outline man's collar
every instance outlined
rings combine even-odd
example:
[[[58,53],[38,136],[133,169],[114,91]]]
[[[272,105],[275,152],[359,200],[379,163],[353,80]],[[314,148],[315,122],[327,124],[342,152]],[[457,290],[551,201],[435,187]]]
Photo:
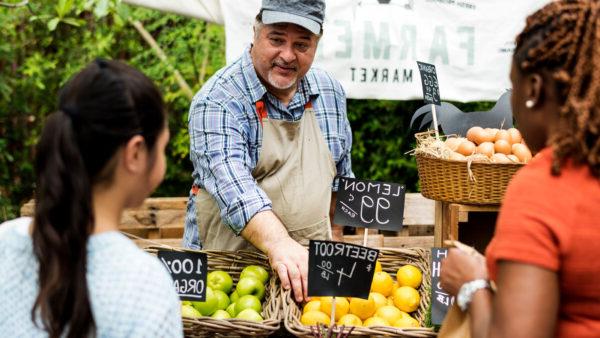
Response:
[[[250,52],[251,45],[244,50],[241,59],[242,73],[246,82],[247,82],[250,93],[250,98],[254,103],[262,99],[267,91],[265,87],[261,82],[257,74],[253,64]]]
[[[263,98],[267,91],[266,87],[261,82],[257,74],[253,64],[250,52],[251,45],[244,50],[241,59],[242,73],[248,85],[251,100],[255,103]],[[318,87],[313,76],[311,76],[311,71],[310,69],[306,75],[299,81],[297,94],[298,92],[305,97],[302,98],[303,104],[319,95],[318,91]]]

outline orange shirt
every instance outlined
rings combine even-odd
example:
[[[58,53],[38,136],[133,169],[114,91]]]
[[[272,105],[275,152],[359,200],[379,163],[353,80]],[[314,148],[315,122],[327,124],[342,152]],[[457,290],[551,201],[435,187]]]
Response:
[[[555,272],[559,275],[560,301],[556,337],[600,337],[600,180],[592,176],[587,166],[575,167],[569,164],[564,165],[560,176],[552,176],[550,172],[552,153],[551,148],[546,148],[527,165],[518,171],[508,186],[498,218],[495,235],[486,251],[487,263],[491,279],[496,280],[497,261],[505,260],[535,265]]]

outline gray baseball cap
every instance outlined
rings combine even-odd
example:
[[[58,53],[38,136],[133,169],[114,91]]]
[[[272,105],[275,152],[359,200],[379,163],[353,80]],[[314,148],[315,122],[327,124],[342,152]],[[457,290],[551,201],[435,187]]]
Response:
[[[324,0],[262,0],[262,4],[261,8],[262,14],[262,22],[266,24],[285,23],[292,23],[305,28],[315,34],[320,34],[324,18],[325,10],[325,4]]]

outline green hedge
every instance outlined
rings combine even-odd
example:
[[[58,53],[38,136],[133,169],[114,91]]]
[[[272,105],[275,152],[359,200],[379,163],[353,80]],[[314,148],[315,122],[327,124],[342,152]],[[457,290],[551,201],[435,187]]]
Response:
[[[121,59],[143,71],[157,83],[162,91],[170,113],[171,141],[168,148],[168,167],[165,181],[154,194],[158,196],[183,196],[187,194],[191,180],[192,167],[188,157],[187,115],[189,100],[177,84],[171,68],[159,59],[128,20],[140,20],[169,57],[169,62],[176,67],[195,93],[214,72],[225,64],[225,40],[223,27],[192,19],[124,5],[117,0],[61,0],[37,2],[21,8],[0,8],[0,116],[0,221],[18,215],[20,205],[31,198],[34,187],[34,177],[32,165],[33,147],[38,138],[45,116],[56,109],[56,92],[72,74],[96,57]],[[416,191],[418,179],[414,159],[406,154],[414,145],[413,132],[408,127],[411,115],[422,103],[415,101],[348,100],[348,113],[354,132],[353,167],[357,177],[369,179],[406,183],[409,191]],[[490,106],[485,103],[474,103],[465,109],[484,109]]]

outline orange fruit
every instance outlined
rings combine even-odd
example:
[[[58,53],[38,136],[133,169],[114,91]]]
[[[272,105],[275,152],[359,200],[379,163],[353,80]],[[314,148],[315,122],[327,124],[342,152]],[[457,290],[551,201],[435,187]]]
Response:
[[[382,271],[382,266],[379,260],[376,260],[375,271],[375,272],[379,272]]]
[[[387,302],[387,298],[381,294],[376,292],[372,292],[371,291],[370,296],[372,295],[375,302],[375,305],[376,309],[377,309],[383,306],[388,305]]]
[[[402,317],[402,313],[399,309],[394,306],[383,306],[377,310],[374,316],[377,317],[382,318],[389,322],[389,323],[393,323],[397,320]]]
[[[300,321],[303,325],[310,326],[317,325],[318,323],[322,323],[326,325],[330,325],[330,317],[322,312],[311,310],[313,311],[308,311],[302,315]]]
[[[303,309],[303,313],[314,310],[316,311],[320,311],[321,305],[321,301],[319,300],[312,300],[310,301],[304,305]]]
[[[382,272],[375,272],[374,275],[371,286],[371,291],[379,293],[385,296],[385,297],[389,296],[392,292],[393,284],[393,280],[391,276],[386,272],[380,271]]]
[[[349,309],[349,303],[345,297],[335,297],[335,321],[339,320],[340,318],[348,313]],[[331,312],[333,300],[333,297],[321,297],[320,304],[321,302],[320,311],[330,316],[331,316]]]
[[[363,322],[363,326],[365,327],[374,326],[390,326],[390,323],[385,320],[385,319],[378,317],[371,317],[369,318]]]
[[[376,309],[375,300],[371,294],[368,299],[352,298],[350,302],[350,313],[358,316],[362,321],[370,317],[375,313]]]
[[[397,280],[399,286],[408,286],[412,287],[416,289],[420,286],[422,279],[422,274],[420,270],[416,267],[412,265],[404,265],[398,269],[396,276]]]
[[[339,319],[337,323],[338,326],[344,325],[345,326],[356,326],[358,327],[363,325],[362,321],[361,320],[358,316],[348,313],[350,314],[346,314]]]
[[[412,317],[410,316],[403,316],[393,322],[393,326],[396,327],[400,328],[413,327],[420,327],[420,325],[418,321]]]
[[[411,287],[407,286],[402,286],[395,291],[393,297],[394,305],[399,309],[405,312],[409,313],[414,311],[418,308],[420,301],[420,296],[417,290]]]

